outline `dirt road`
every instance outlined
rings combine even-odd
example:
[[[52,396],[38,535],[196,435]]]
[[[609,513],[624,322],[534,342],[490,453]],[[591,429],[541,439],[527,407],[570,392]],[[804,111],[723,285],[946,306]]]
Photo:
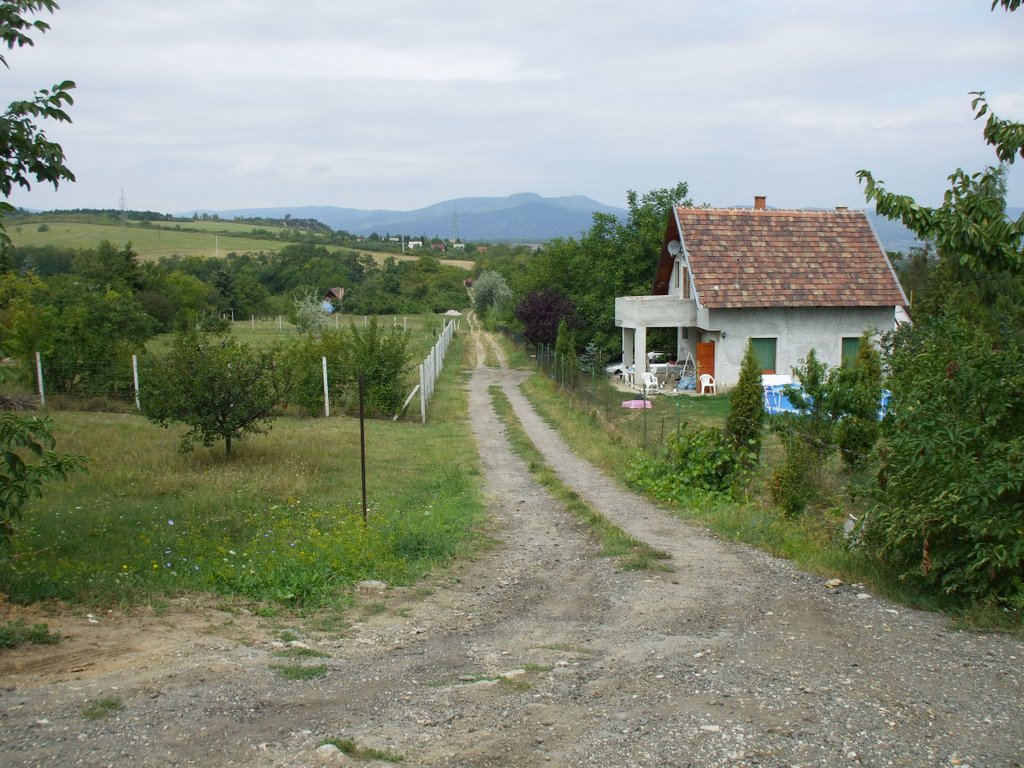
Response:
[[[289,766],[356,764],[353,759],[315,750],[324,739],[348,738],[425,766],[1024,766],[1024,645],[1015,638],[950,631],[944,618],[892,605],[850,585],[826,590],[823,579],[800,573],[783,561],[715,540],[613,484],[573,455],[527,405],[517,387],[525,373],[479,365],[470,379],[470,409],[494,521],[495,547],[436,582],[429,596],[392,588],[365,598],[380,607],[343,635],[308,632],[301,641],[326,654],[327,676],[304,682],[281,681],[270,668],[281,639],[267,621],[200,608],[152,618],[60,617],[69,639],[58,648],[26,649],[0,656],[0,765]],[[575,520],[538,486],[508,445],[487,393],[492,384],[502,387],[534,442],[565,482],[628,532],[671,553],[672,572],[656,576],[614,570]],[[85,706],[108,698],[124,705],[98,720],[84,718]],[[479,360],[492,341],[476,333]]]

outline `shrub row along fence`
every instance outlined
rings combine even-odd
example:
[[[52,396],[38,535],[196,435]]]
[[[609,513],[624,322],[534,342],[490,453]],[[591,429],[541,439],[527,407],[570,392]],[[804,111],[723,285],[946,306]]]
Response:
[[[138,355],[119,361],[58,361],[46,359],[38,351],[34,356],[33,377],[40,406],[45,406],[49,396],[69,397],[79,403],[92,399],[133,404],[136,409],[141,410],[141,398],[145,398],[145,381],[140,382],[140,368]],[[456,327],[454,321],[449,321],[441,332],[437,341],[418,369],[418,382],[403,405],[394,413],[394,420],[400,418],[416,395],[420,395],[420,419],[425,423],[427,406],[432,396]],[[322,383],[323,401],[322,414],[329,418],[333,407],[337,412],[338,398],[347,398],[351,393],[334,391],[341,385],[330,370],[327,356],[320,356],[315,374],[308,373]],[[301,402],[314,411],[319,408],[305,397]]]

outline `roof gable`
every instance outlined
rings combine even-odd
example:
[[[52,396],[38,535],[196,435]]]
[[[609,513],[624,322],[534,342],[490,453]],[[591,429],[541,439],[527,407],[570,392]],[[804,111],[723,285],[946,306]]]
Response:
[[[675,221],[669,223],[669,232],[676,230],[684,248],[699,302],[707,308],[858,306],[904,306],[907,302],[887,257],[864,212],[844,210],[790,210],[694,208],[679,206],[674,211]],[[673,259],[663,246],[659,276]],[[654,293],[664,293],[660,283],[656,281]]]

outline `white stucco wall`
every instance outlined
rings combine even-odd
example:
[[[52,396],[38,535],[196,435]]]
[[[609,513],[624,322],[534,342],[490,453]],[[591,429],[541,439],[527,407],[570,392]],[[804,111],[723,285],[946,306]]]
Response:
[[[675,327],[692,325],[697,322],[698,308],[695,300],[685,300],[670,296],[640,296],[636,297],[616,297],[615,302],[615,324],[619,327],[628,328],[651,327]]]
[[[709,326],[716,331],[699,331],[701,338],[696,341],[716,341],[716,381],[722,389],[736,385],[749,338],[776,338],[776,371],[787,375],[813,347],[818,359],[834,367],[841,363],[842,338],[859,337],[865,330],[890,331],[895,326],[895,312],[893,307],[869,308],[841,308],[800,308],[709,310]]]

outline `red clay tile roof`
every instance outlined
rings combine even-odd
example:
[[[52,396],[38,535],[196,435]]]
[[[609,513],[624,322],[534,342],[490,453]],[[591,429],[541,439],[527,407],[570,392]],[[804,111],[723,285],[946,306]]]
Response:
[[[677,207],[675,211],[699,300],[706,308],[853,306],[905,306],[907,302],[887,258],[864,212],[854,211],[720,209]],[[662,261],[672,260],[663,247]],[[654,292],[665,293],[657,282]]]

